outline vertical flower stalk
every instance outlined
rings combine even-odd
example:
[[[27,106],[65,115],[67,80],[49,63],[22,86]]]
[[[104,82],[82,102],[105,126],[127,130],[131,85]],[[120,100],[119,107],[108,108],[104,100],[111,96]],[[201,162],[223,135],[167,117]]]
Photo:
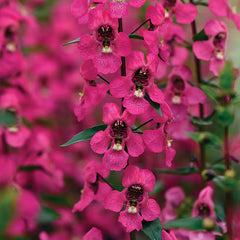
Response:
[[[228,234],[228,238],[229,240],[233,240],[233,233],[232,218],[232,210],[233,212],[232,205],[232,195],[231,191],[226,191],[225,196],[225,213],[227,226]],[[224,129],[224,148],[225,162],[226,170],[230,170],[230,159],[229,150],[229,146],[228,141],[229,143],[228,134],[228,127],[227,125]]]
[[[199,86],[202,80],[201,69],[201,63],[199,59],[194,55],[195,64],[196,68],[197,79],[198,85]],[[205,168],[206,163],[205,160],[205,147],[203,143],[200,143],[200,158],[201,170],[204,170]],[[203,104],[200,103],[199,106],[199,115],[201,119],[204,117],[204,108]],[[196,25],[196,21],[194,20],[191,24],[192,32],[193,37],[197,32]],[[199,131],[203,131],[203,127],[201,125],[199,128]],[[190,0],[190,3],[193,3],[193,0]]]

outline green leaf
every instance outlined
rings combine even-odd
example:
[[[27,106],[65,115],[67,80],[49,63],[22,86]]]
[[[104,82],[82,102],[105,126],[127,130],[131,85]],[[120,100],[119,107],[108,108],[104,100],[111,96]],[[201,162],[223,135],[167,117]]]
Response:
[[[76,143],[85,141],[89,140],[93,137],[95,133],[101,130],[103,130],[104,131],[107,127],[109,125],[97,125],[99,126],[95,126],[82,131],[82,132],[79,133],[73,136],[69,141],[62,145],[60,146],[63,147],[68,146]]]
[[[188,166],[187,167],[176,169],[156,169],[155,171],[159,173],[174,174],[182,175],[186,175],[200,172],[194,167]]]
[[[225,127],[230,125],[234,120],[233,112],[231,108],[229,107],[222,107],[220,108],[219,108],[215,116],[215,120],[220,124]]]
[[[18,121],[16,113],[8,110],[0,110],[0,125],[2,125],[8,127],[16,125]]]
[[[209,38],[206,34],[203,28],[199,33],[195,34],[193,38],[193,41],[205,41],[209,39]]]
[[[222,146],[222,142],[220,138],[212,133],[208,132],[185,132],[186,135],[193,140],[199,143],[202,143],[207,145],[210,144],[214,145],[218,147],[220,147]]]
[[[220,72],[219,79],[219,85],[225,94],[231,92],[234,86],[234,81],[236,77],[237,72],[235,71],[233,66],[231,62],[227,61],[224,66],[223,70]]]
[[[212,124],[213,123],[212,120],[208,119],[209,118],[204,118],[202,119],[195,116],[191,116],[191,120],[192,124],[194,124],[196,126],[208,126]]]
[[[202,79],[201,82],[203,84],[209,86],[213,88],[220,89],[220,87],[215,83],[210,80]]]
[[[15,188],[9,188],[1,190],[0,195],[0,239],[6,239],[2,236],[4,236],[5,232],[11,221],[14,215],[15,210],[15,206],[16,200],[18,193]]]
[[[199,231],[206,231],[206,230],[203,226],[203,218],[193,217],[190,217],[186,218],[181,218],[173,220],[168,222],[163,225],[164,228],[173,229],[177,229],[182,228],[190,230]],[[219,226],[215,226],[215,227],[214,231],[221,232],[221,230]]]
[[[135,129],[138,128],[134,125],[132,126],[131,127],[132,132],[136,133],[143,134],[143,131],[139,129]]]
[[[161,110],[160,104],[155,102],[151,100],[147,92],[145,92],[145,94],[144,99],[148,101],[152,107],[156,110],[161,117],[163,117]]]
[[[222,180],[223,180],[223,177],[222,176],[218,176],[216,177],[212,180],[218,187],[219,187],[223,189],[225,189],[225,186]]]
[[[155,220],[150,222],[144,221],[142,222],[143,228],[142,227],[141,231],[152,240],[162,240],[162,227],[160,222],[159,219],[157,219]]]
[[[211,99],[216,103],[214,104],[218,104],[217,97],[218,99],[218,96],[216,92],[211,89],[211,87],[203,84],[200,84],[200,87],[205,94]]]
[[[27,165],[25,166],[20,166],[18,169],[18,171],[25,171],[29,172],[37,170],[45,171],[45,170],[42,166],[32,165]]]
[[[129,34],[129,38],[132,39],[137,39],[144,40],[144,37],[137,34]]]
[[[62,45],[64,46],[75,43],[78,43],[80,40],[80,38],[78,38],[74,40],[66,43]]]
[[[37,218],[38,223],[43,224],[49,224],[55,221],[60,218],[60,214],[54,210],[47,207],[43,206],[42,209]]]

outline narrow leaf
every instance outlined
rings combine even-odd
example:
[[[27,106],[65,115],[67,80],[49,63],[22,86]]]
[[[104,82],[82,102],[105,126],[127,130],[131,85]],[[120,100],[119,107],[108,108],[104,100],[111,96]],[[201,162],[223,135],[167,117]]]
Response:
[[[152,240],[162,240],[162,227],[160,222],[159,219],[157,219],[155,220],[150,222],[144,221],[143,222],[143,228],[140,230],[143,231],[146,236],[147,236]]]
[[[230,125],[234,120],[233,111],[230,107],[227,107],[223,108],[219,108],[215,117],[215,120],[220,124],[225,127]]]
[[[235,71],[231,62],[227,61],[224,66],[224,67],[223,71],[220,72],[219,81],[219,85],[225,94],[226,93],[230,93],[234,86],[234,81],[236,77],[237,72]]]
[[[152,107],[156,110],[161,117],[163,117],[161,110],[160,104],[155,102],[151,100],[147,92],[145,92],[145,94],[144,99],[148,101]]]
[[[38,223],[43,224],[49,224],[55,221],[60,218],[60,214],[54,210],[44,206],[39,214],[37,218]]]
[[[220,138],[212,133],[208,132],[185,132],[186,135],[193,140],[199,143],[202,143],[207,145],[210,144],[214,145],[218,147],[222,146],[222,142]]]
[[[0,110],[0,125],[7,126],[11,126],[16,125],[18,121],[17,118],[16,113],[8,110]]]
[[[208,126],[212,124],[213,123],[212,120],[206,119],[205,118],[203,119],[199,118],[195,116],[191,116],[191,120],[192,124],[194,124],[196,126]]]
[[[80,38],[78,38],[74,40],[66,43],[62,45],[64,46],[75,43],[78,43],[80,40]]]
[[[193,38],[193,41],[204,41],[208,40],[209,37],[207,36],[203,28],[199,33],[195,34]]]
[[[132,39],[137,39],[144,40],[144,37],[137,34],[129,34],[129,38]]]
[[[164,228],[173,229],[177,229],[182,228],[190,230],[201,231],[206,231],[206,230],[203,225],[203,218],[193,217],[190,217],[186,218],[181,218],[173,220],[168,222],[163,225]],[[214,231],[221,232],[221,230],[219,226],[216,226],[214,230]]]
[[[182,175],[186,175],[200,172],[194,167],[188,166],[187,167],[176,169],[156,169],[155,171],[159,173],[174,174]]]
[[[218,96],[216,92],[211,89],[211,87],[203,84],[201,84],[200,87],[205,94],[215,102],[215,104],[218,104],[217,97],[218,99]]]
[[[97,125],[99,126],[95,126],[82,131],[82,132],[79,133],[73,136],[69,141],[62,145],[60,146],[63,147],[68,146],[76,143],[85,141],[89,140],[93,137],[95,133],[101,130],[103,130],[104,131],[107,127],[109,125]]]

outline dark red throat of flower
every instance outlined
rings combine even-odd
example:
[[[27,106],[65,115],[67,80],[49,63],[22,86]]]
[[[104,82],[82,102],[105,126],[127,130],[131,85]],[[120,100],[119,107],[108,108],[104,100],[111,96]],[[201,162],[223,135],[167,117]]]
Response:
[[[217,48],[224,48],[225,41],[226,37],[226,33],[222,32],[218,34],[214,37],[213,43],[216,49]]]
[[[118,120],[114,122],[111,129],[110,135],[115,138],[115,142],[117,143],[117,142],[121,143],[122,139],[127,137],[127,127],[124,121]]]
[[[166,9],[170,9],[174,7],[176,3],[176,0],[164,0],[163,7]]]
[[[136,86],[136,90],[139,89],[143,89],[143,87],[148,85],[149,84],[148,80],[149,78],[149,70],[144,68],[139,68],[141,69],[138,69],[135,73],[133,78],[132,79],[133,82]]]
[[[107,25],[101,25],[98,30],[97,35],[97,40],[100,42],[102,42],[104,47],[106,46],[110,46],[110,41],[113,41],[114,39],[114,32],[111,26]]]
[[[198,215],[201,217],[209,217],[210,215],[210,209],[208,205],[204,203],[200,203],[200,205],[199,203],[197,207],[198,213]]]
[[[172,81],[173,83],[173,87],[172,91],[174,91],[175,95],[180,95],[181,93],[185,88],[185,84],[183,80],[178,76],[174,76],[176,77],[173,77],[173,81]]]
[[[143,199],[143,195],[144,191],[143,187],[139,184],[133,184],[135,185],[131,185],[128,189],[126,196],[127,200],[130,201],[130,205],[132,206],[136,206],[137,204],[137,202],[141,202]]]

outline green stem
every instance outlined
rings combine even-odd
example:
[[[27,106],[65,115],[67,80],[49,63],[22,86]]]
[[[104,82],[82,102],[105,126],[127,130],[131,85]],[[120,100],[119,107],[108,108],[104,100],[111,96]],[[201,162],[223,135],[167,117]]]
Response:
[[[230,191],[226,191],[225,196],[225,213],[227,226],[228,232],[228,240],[233,240],[233,235],[232,216],[233,211],[232,204],[232,192]],[[224,143],[225,161],[225,165],[227,170],[230,170],[231,165],[231,161],[229,149],[228,131],[228,127],[225,127],[224,130]]]
[[[194,59],[195,63],[197,78],[198,86],[200,85],[202,81],[201,70],[201,63],[199,59],[198,60],[194,54]],[[205,147],[203,143],[200,143],[200,154],[201,170],[204,170],[206,165],[205,154]],[[204,108],[203,104],[199,104],[199,115],[202,120],[204,117]],[[191,24],[192,31],[192,35],[195,36],[197,32],[196,23],[194,20]],[[199,131],[203,131],[205,127],[201,126],[199,127]],[[194,3],[193,0],[190,0],[190,3]]]
[[[130,240],[136,240],[136,236],[135,231],[131,231],[133,232],[130,232]]]

